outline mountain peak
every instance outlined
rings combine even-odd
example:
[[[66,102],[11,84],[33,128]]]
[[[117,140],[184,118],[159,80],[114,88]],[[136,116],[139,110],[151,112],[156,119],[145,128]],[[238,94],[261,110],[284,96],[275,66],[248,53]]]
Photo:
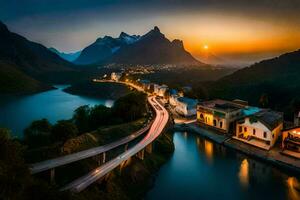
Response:
[[[121,32],[119,36],[119,38],[125,37],[129,36],[127,33],[123,32]]]
[[[155,32],[159,32],[160,34],[160,30],[156,25],[153,30]]]
[[[153,37],[165,38],[164,34],[161,33],[159,28],[156,26],[146,34],[143,36],[145,38],[150,37],[148,36]]]

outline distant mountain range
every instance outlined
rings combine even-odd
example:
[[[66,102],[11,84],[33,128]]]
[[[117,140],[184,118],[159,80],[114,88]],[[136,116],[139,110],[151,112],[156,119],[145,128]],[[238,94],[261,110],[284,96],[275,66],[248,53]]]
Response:
[[[129,35],[123,32],[122,32],[118,38],[114,38],[110,36],[106,36],[102,38],[98,38],[95,42],[82,50],[81,54],[74,62],[77,64],[92,64],[102,62],[111,56],[121,48],[122,46],[129,45],[136,42],[136,41],[140,39],[140,36],[133,35]]]
[[[67,53],[61,52],[56,49],[52,47],[50,48],[49,49],[49,50],[55,53],[65,60],[70,61],[68,62],[72,62],[74,61],[80,56],[81,52],[82,51],[78,51],[73,53]]]
[[[1,83],[0,90],[0,94],[13,93],[23,93],[32,92],[44,89],[49,88],[45,81],[53,80],[57,78],[57,73],[74,71],[74,65],[64,60],[54,53],[50,51],[42,45],[28,40],[20,35],[10,32],[6,26],[0,22],[0,77]]]
[[[79,57],[75,61],[76,64],[93,64],[98,63],[105,64],[109,63],[124,64],[167,64],[190,65],[202,65],[202,63],[194,58],[191,54],[184,49],[183,42],[179,40],[173,40],[172,42],[167,39],[164,34],[161,33],[158,27],[153,27],[155,28],[142,36],[133,35],[129,35],[123,32],[122,32],[118,38],[113,38],[109,36],[102,38],[97,39],[94,43],[84,49]]]

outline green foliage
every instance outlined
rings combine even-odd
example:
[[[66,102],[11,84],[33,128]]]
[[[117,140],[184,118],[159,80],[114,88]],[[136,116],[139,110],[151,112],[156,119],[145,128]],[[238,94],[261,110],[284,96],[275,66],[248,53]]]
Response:
[[[77,127],[80,133],[85,132],[90,130],[89,125],[90,107],[87,105],[83,105],[85,106],[81,106],[74,111],[73,117],[73,121]]]
[[[18,141],[10,137],[9,133],[10,131],[6,129],[0,128],[0,199],[13,199],[38,200],[42,199],[47,200],[66,199],[67,200],[71,199],[70,193],[62,193],[51,187],[45,182],[35,180],[33,176],[31,176],[27,165],[23,160],[25,147],[21,145]]]
[[[34,148],[44,146],[50,144],[50,138],[52,127],[52,126],[47,119],[43,119],[41,120],[37,120],[32,122],[30,126],[24,130],[24,139],[25,143],[30,147],[28,148]]]
[[[78,130],[76,126],[71,122],[67,120],[63,120],[59,121],[53,126],[51,136],[53,141],[60,141],[65,142],[65,141],[74,137],[78,135]]]
[[[24,190],[26,185],[30,179],[30,175],[22,157],[24,148],[22,147],[20,143],[12,139],[7,135],[7,131],[2,129],[0,133],[6,133],[0,135],[0,199],[17,199]]]
[[[98,128],[99,126],[104,125],[109,125],[114,123],[114,116],[112,116],[111,109],[106,107],[102,105],[98,105],[91,108],[89,122],[90,120],[90,126],[91,130],[94,130]]]
[[[146,107],[146,95],[143,93],[134,92],[122,97],[116,101],[113,107],[113,110],[114,116],[117,116],[121,118],[125,121],[131,121],[135,120],[144,116],[147,110]]]
[[[10,139],[11,137],[11,131],[8,129],[4,128],[0,128],[0,136],[1,138]]]

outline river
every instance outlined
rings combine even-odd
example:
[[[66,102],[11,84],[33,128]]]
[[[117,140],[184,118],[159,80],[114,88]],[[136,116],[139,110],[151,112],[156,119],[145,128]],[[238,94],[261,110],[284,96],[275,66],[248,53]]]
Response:
[[[71,118],[74,110],[78,107],[84,105],[88,105],[92,106],[98,104],[104,105],[110,108],[113,104],[113,100],[108,100],[75,95],[70,94],[63,91],[64,88],[69,87],[66,85],[56,85],[57,90],[52,90],[30,95],[18,97],[1,99],[0,102],[0,127],[5,127],[11,129],[15,136],[22,137],[23,131],[32,121],[44,118],[48,119],[52,124],[59,120]]]
[[[207,200],[216,200],[223,199],[238,200],[242,199],[257,200],[265,200],[269,199],[276,200],[284,200],[286,199],[299,200],[300,196],[296,188],[299,183],[300,177],[285,171],[281,170],[220,145],[214,143],[197,135],[190,133],[175,132],[174,137],[175,151],[170,160],[159,170],[153,187],[147,194],[146,199],[153,200],[159,199],[186,200],[200,199]]]

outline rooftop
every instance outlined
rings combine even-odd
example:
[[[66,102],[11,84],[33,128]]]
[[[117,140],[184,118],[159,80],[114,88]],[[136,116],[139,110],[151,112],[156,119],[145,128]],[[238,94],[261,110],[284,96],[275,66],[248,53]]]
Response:
[[[170,89],[170,95],[176,95],[178,93],[177,90],[173,89]]]
[[[179,97],[178,100],[179,101],[188,105],[189,106],[196,106],[198,102],[198,100],[185,97]]]
[[[207,101],[199,103],[199,105],[210,108],[223,111],[226,112],[230,112],[238,110],[244,108],[244,106],[237,104],[233,102],[219,99],[214,100],[208,101]]]
[[[263,110],[259,112],[258,112],[251,116],[258,120],[266,126],[271,130],[272,130],[277,127],[281,122],[282,124],[283,118],[283,114],[275,111],[269,110]]]

